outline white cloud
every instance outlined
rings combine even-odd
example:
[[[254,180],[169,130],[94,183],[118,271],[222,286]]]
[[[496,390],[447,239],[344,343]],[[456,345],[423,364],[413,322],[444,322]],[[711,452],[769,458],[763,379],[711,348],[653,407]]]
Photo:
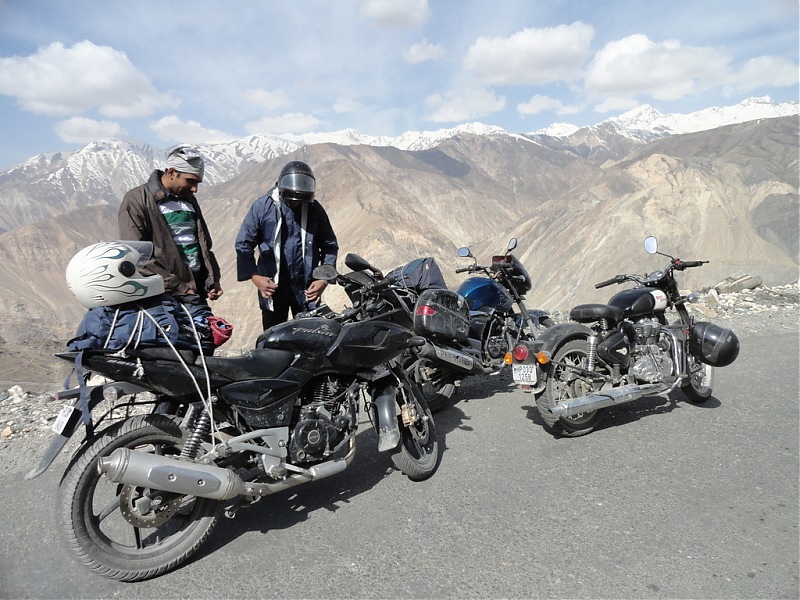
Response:
[[[245,130],[250,134],[264,134],[307,133],[315,131],[320,125],[321,121],[312,115],[297,113],[289,113],[279,116],[268,116],[245,124]]]
[[[0,94],[15,97],[23,110],[35,113],[56,116],[77,115],[95,108],[105,116],[120,118],[146,116],[161,108],[174,108],[179,103],[167,94],[160,94],[143,74],[129,61],[125,53],[106,46],[98,46],[87,40],[69,47],[57,42],[41,48],[34,54],[27,57],[14,56],[0,59]]]
[[[612,95],[632,97],[638,94],[645,94],[660,100],[676,100],[691,94],[701,93],[723,83],[728,77],[730,57],[714,48],[684,46],[678,41],[672,40],[656,43],[640,33],[610,43],[597,53],[589,66],[585,84],[590,96],[597,97]]]
[[[594,107],[594,112],[602,114],[612,112],[623,112],[631,110],[638,107],[640,105],[638,101],[631,97],[610,96],[606,98]]]
[[[271,91],[262,89],[251,89],[244,92],[245,98],[255,105],[264,110],[269,111],[273,111],[287,108],[293,104],[284,90]]]
[[[763,86],[770,87],[796,86],[800,78],[797,64],[783,58],[772,56],[760,56],[747,61],[739,73],[732,75],[732,80],[728,86],[728,93],[735,91],[741,91],[748,92],[759,88]]]
[[[339,97],[333,105],[333,109],[336,114],[349,114],[358,112],[362,107],[360,103],[351,97]]]
[[[162,140],[167,142],[182,143],[191,143],[198,144],[203,143],[225,141],[233,138],[234,136],[218,130],[205,128],[195,121],[184,121],[176,116],[172,115],[160,119],[150,124],[150,129]]]
[[[438,60],[446,55],[445,49],[441,45],[429,43],[426,38],[413,44],[404,50],[403,57],[407,63],[416,64],[428,61],[433,61]]]
[[[481,83],[497,85],[539,85],[556,82],[573,80],[580,76],[582,66],[589,57],[590,44],[594,34],[594,28],[578,21],[572,24],[540,29],[526,28],[506,38],[479,38],[468,51],[463,64]]]
[[[61,122],[56,125],[54,129],[59,138],[66,143],[79,144],[85,144],[100,139],[127,135],[127,131],[118,123],[109,121],[99,121],[81,117],[75,117]]]
[[[427,21],[431,14],[428,4],[428,0],[367,0],[362,7],[360,15],[363,19],[371,21],[379,28],[391,28],[395,27],[410,28],[417,28],[421,26]]]
[[[499,111],[505,107],[506,102],[504,97],[497,96],[492,90],[474,89],[462,92],[447,92],[443,94],[433,94],[426,99],[426,105],[431,112],[426,116],[426,120],[434,122],[455,122],[466,121],[480,118]]]
[[[581,112],[584,107],[571,105],[564,105],[561,100],[541,95],[535,95],[527,102],[517,104],[517,110],[520,115],[534,115],[546,112],[553,112],[559,115],[575,114]]]

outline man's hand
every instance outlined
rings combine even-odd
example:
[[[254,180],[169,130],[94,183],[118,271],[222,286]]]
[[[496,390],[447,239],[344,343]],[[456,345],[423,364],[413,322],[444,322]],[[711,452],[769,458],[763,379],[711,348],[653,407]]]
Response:
[[[219,282],[214,282],[211,288],[208,292],[208,300],[216,300],[224,293]]]
[[[306,291],[306,297],[309,302],[314,302],[318,301],[321,297],[324,290],[327,286],[327,282],[323,280],[316,280],[311,282],[311,283]]]
[[[264,276],[254,274],[250,277],[252,282],[257,288],[263,298],[271,298],[278,286],[271,278]]]

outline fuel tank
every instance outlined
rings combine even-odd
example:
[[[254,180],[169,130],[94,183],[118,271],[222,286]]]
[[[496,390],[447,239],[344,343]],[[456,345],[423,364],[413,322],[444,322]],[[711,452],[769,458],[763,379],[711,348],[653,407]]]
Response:
[[[272,327],[263,332],[256,340],[256,348],[263,349],[274,349],[287,350],[303,354],[324,354],[336,340],[342,328],[341,324],[333,320],[320,317],[308,317],[310,318],[295,319]]]
[[[469,277],[457,288],[457,293],[466,298],[471,310],[484,310],[488,308],[499,309],[505,311],[510,311],[513,307],[513,300],[510,294],[499,284],[495,281],[487,277]]]
[[[667,294],[660,289],[643,287],[624,290],[616,294],[608,301],[608,305],[616,307],[622,310],[624,318],[633,317],[664,311],[667,307]]]

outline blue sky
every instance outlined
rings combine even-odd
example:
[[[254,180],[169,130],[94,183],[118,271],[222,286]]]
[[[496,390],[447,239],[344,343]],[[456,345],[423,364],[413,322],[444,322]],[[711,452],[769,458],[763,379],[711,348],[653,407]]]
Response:
[[[712,106],[736,104],[749,97],[769,95],[777,102],[798,101],[798,0],[448,0],[195,0],[191,2],[82,0],[0,0],[0,171],[40,153],[76,150],[91,141],[114,136],[129,136],[163,148],[179,142],[212,142],[259,133],[281,135],[354,129],[374,136],[449,128],[463,123],[480,122],[522,133],[536,131],[557,122],[588,126],[647,103],[664,113],[686,113]]]

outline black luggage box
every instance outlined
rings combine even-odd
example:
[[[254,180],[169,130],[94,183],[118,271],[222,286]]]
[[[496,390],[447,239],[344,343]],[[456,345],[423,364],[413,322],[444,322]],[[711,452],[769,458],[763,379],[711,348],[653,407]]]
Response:
[[[469,329],[469,310],[465,298],[452,291],[439,289],[432,289],[424,291],[420,296],[416,304],[414,320],[414,330],[417,335],[447,341],[463,342],[467,340]]]

